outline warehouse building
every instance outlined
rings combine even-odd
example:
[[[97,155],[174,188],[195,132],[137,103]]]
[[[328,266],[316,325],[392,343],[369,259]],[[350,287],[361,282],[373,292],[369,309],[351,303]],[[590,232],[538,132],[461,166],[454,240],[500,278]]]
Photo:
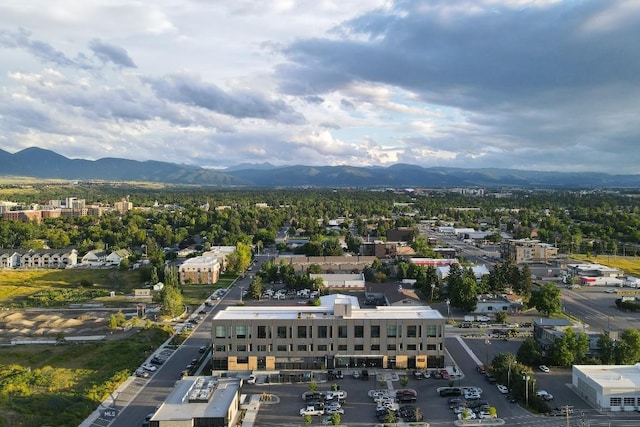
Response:
[[[572,385],[575,391],[594,408],[601,411],[632,411],[640,409],[640,363],[633,365],[574,365],[572,371]]]

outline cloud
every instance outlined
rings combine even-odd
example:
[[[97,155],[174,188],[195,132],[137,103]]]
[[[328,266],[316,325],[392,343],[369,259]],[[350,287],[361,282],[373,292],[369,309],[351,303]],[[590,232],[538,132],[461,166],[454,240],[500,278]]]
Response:
[[[148,77],[145,79],[160,98],[191,106],[196,106],[222,114],[229,115],[240,119],[249,118],[257,118],[291,124],[301,124],[305,119],[282,100],[269,100],[256,92],[244,91],[226,92],[213,84],[204,82],[198,77],[185,74],[175,74],[161,78]]]
[[[7,48],[15,48],[24,49],[28,51],[33,55],[41,60],[62,66],[73,66],[78,65],[75,61],[69,58],[62,52],[45,42],[36,40],[31,40],[29,31],[22,29],[15,32],[11,32],[4,30],[0,31],[0,45]]]
[[[89,43],[89,47],[100,60],[104,62],[110,62],[116,65],[129,68],[136,68],[135,64],[128,54],[126,50],[123,48],[106,43],[98,39],[94,39]]]

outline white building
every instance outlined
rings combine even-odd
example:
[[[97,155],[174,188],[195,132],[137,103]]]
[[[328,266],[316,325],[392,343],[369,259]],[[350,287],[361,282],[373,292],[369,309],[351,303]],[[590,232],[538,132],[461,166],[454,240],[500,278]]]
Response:
[[[640,408],[640,363],[633,365],[574,365],[572,369],[572,385],[575,392],[597,410],[608,411],[633,411]]]
[[[328,289],[339,291],[352,290],[365,290],[365,280],[363,272],[358,274],[311,274],[309,275],[311,279],[321,278],[323,282],[323,285]]]
[[[178,268],[179,270],[180,283],[183,284],[187,283],[198,284],[212,284],[218,281],[220,273],[220,264],[217,258],[213,257],[199,256],[185,260]]]

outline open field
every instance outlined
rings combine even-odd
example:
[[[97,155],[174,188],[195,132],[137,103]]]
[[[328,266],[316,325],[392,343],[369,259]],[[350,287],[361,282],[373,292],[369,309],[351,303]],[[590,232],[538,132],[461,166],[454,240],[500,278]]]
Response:
[[[27,297],[43,291],[69,289],[79,289],[82,284],[90,284],[89,289],[105,291],[114,291],[119,294],[132,292],[135,287],[140,285],[139,273],[132,271],[104,270],[76,269],[66,269],[64,270],[3,270],[0,276],[0,307],[21,307],[26,305]]]
[[[611,256],[604,255],[596,256],[591,255],[591,256],[577,254],[573,254],[572,258],[595,263],[622,270],[628,275],[640,277],[640,257],[633,257]]]
[[[5,347],[0,351],[0,425],[21,427],[50,425],[61,426],[76,426],[92,412],[104,398],[129,376],[170,334],[168,329],[154,327],[131,332],[126,339],[89,344],[73,344],[58,346],[27,346]]]

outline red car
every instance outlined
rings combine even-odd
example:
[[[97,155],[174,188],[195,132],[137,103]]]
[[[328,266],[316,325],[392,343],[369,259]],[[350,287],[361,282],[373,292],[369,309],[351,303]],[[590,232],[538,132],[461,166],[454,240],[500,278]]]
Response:
[[[442,379],[448,379],[451,377],[446,369],[441,369],[440,372]]]

